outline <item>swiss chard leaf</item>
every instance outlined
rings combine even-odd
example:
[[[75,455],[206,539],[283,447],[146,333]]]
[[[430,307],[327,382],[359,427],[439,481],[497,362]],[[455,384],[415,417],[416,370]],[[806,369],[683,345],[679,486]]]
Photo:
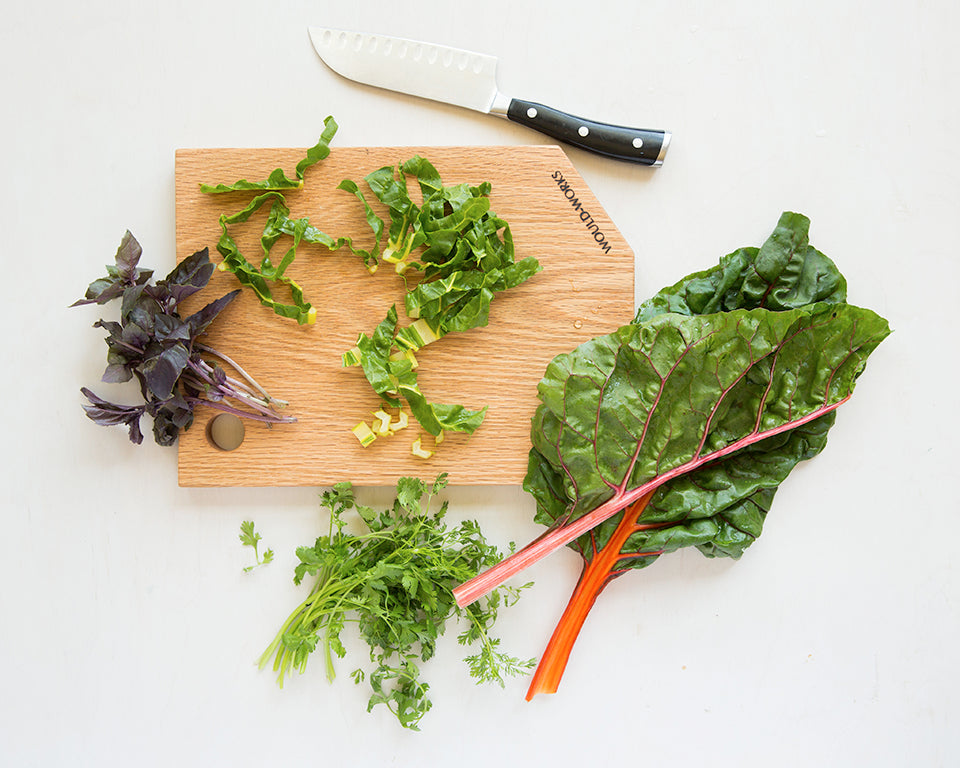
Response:
[[[396,340],[398,313],[393,305],[384,320],[379,323],[371,336],[360,334],[356,347],[363,372],[374,391],[390,406],[399,407],[402,399],[407,403],[414,418],[432,435],[439,436],[445,431],[473,433],[482,423],[486,410],[471,410],[457,404],[443,404],[429,402],[419,388],[417,373],[407,358],[391,359],[396,347]]]
[[[538,272],[541,265],[531,256],[515,264],[513,242],[508,223],[490,211],[490,184],[445,186],[437,169],[419,154],[395,166],[385,166],[366,175],[365,183],[377,201],[388,210],[389,226],[373,208],[355,181],[345,178],[337,187],[354,195],[364,207],[365,218],[375,237],[371,248],[357,247],[351,237],[331,237],[312,226],[306,218],[293,219],[281,191],[295,185],[278,170],[266,182],[205,186],[203,191],[214,192],[243,190],[261,192],[239,211],[220,216],[221,236],[216,248],[224,258],[220,268],[233,273],[241,284],[253,290],[260,302],[278,314],[303,324],[316,322],[316,313],[299,285],[286,274],[301,243],[318,244],[332,251],[344,247],[362,259],[369,272],[376,271],[380,258],[394,264],[401,275],[408,270],[422,270],[422,276],[408,292],[404,302],[409,317],[422,322],[420,327],[400,329],[398,340],[394,323],[389,334],[398,341],[393,347],[413,350],[452,331],[463,331],[488,325],[491,302],[497,293],[517,286]],[[381,327],[371,336],[361,335],[357,346],[364,373],[376,392],[393,406],[400,402],[392,393],[401,382],[412,394],[411,409],[416,419],[423,416],[435,436],[445,427],[472,433],[485,411],[471,411],[460,406],[427,404],[417,388],[414,371],[390,360],[390,350],[382,347],[385,330]],[[259,261],[245,257],[231,233],[233,225],[245,223],[264,206],[269,208],[260,240],[261,250]],[[303,170],[326,155],[333,131],[325,131],[325,136],[297,169],[300,183]],[[277,263],[273,258],[273,249],[283,235],[293,239]],[[415,179],[421,196],[419,205],[411,197],[407,177]],[[273,290],[281,285],[289,292],[290,301],[278,299]]]
[[[538,389],[542,403],[535,414],[526,487],[538,501],[538,520],[553,527],[545,536],[457,592],[463,603],[566,542],[589,558],[602,550],[623,518],[620,511],[645,498],[639,524],[656,526],[630,538],[620,554],[647,555],[671,550],[681,541],[698,546],[705,554],[737,556],[756,537],[775,489],[796,463],[822,450],[835,408],[849,397],[870,353],[889,333],[887,322],[872,312],[845,304],[846,284],[834,264],[807,243],[808,219],[787,212],[762,248],[744,248],[722,259],[717,267],[687,277],[643,304],[634,323],[554,359]],[[661,546],[672,530],[672,545]]]
[[[381,259],[396,265],[396,272],[420,271],[423,275],[405,294],[406,314],[417,322],[394,331],[395,348],[414,350],[451,332],[487,326],[491,303],[498,293],[517,286],[541,270],[538,261],[532,256],[515,263],[513,242],[508,223],[490,211],[490,184],[445,186],[437,169],[419,154],[396,166],[381,167],[364,178],[375,198],[389,210],[389,227],[373,210],[354,181],[345,180],[339,187],[356,195],[365,207],[367,220],[375,235],[374,249],[378,254],[385,229],[388,238]],[[391,391],[388,380],[410,406],[414,418],[429,432],[436,436],[447,430],[471,433],[479,426],[487,409],[471,410],[459,405],[429,403],[417,387],[415,371],[389,362],[389,349],[373,350],[371,340],[361,335],[358,346],[368,380],[379,394]],[[421,200],[418,205],[411,197],[407,176],[417,181]]]
[[[222,268],[232,273],[241,284],[251,289],[263,305],[271,308],[279,316],[295,318],[301,325],[309,322],[311,306],[302,299],[302,292],[296,283],[282,274],[288,262],[282,262],[282,269],[278,270],[270,261],[269,254],[280,233],[277,221],[290,215],[282,194],[274,191],[269,191],[255,197],[241,210],[229,215],[225,214],[220,216],[221,236],[216,247],[223,258]],[[255,265],[245,257],[229,232],[229,226],[244,222],[269,202],[270,212],[261,239],[262,254],[259,265]],[[285,303],[274,298],[271,283],[285,284],[291,291],[293,303]]]
[[[269,307],[279,316],[296,320],[300,325],[315,322],[315,312],[299,284],[287,275],[286,271],[293,262],[302,243],[320,245],[333,252],[345,246],[352,254],[360,256],[369,270],[376,267],[376,250],[370,251],[354,246],[352,238],[346,237],[334,238],[312,226],[307,218],[292,219],[284,196],[278,191],[267,191],[251,199],[244,208],[232,214],[223,214],[220,218],[221,236],[216,247],[223,258],[222,268],[234,274],[241,284],[251,289],[263,305]],[[268,214],[260,237],[261,255],[256,265],[242,253],[230,232],[232,225],[246,222],[269,202]],[[272,258],[272,250],[282,236],[289,236],[293,241],[275,265]],[[290,293],[290,301],[286,302],[275,297],[272,289],[281,285]]]
[[[584,560],[584,571],[544,654],[526,697],[557,690],[572,645],[597,595],[613,577],[648,565],[660,555],[694,545],[705,555],[738,558],[759,535],[777,489],[798,463],[822,451],[839,404],[849,397],[870,353],[889,333],[888,323],[873,312],[846,304],[846,283],[833,263],[807,243],[809,221],[800,214],[785,213],[763,247],[741,249],[723,258],[715,268],[690,275],[642,304],[634,323],[553,360],[539,388],[542,404],[535,415],[526,487],[538,500],[537,520],[553,529],[516,556],[516,565],[501,564],[498,576],[484,575],[457,590],[460,605],[565,541],[579,551]]]
[[[705,463],[832,410],[849,396],[869,354],[889,332],[885,321],[869,311],[846,305],[815,304],[807,308],[777,312],[746,310],[699,316],[660,315],[642,324],[626,326],[614,333],[588,342],[570,355],[561,355],[550,364],[540,389],[542,403],[534,419],[533,448],[561,475],[568,502],[563,518],[571,520],[603,505],[613,513],[644,492],[640,490]]]
[[[419,389],[401,384],[399,388],[401,394],[409,405],[414,416],[424,429],[434,436],[439,436],[443,431],[463,432],[471,434],[480,426],[486,413],[487,407],[477,410],[470,410],[459,404],[445,404],[428,402]]]
[[[397,324],[397,314],[396,307],[392,306],[383,321],[379,323],[370,337],[361,334],[356,344],[361,354],[361,366],[367,380],[375,392],[393,406],[399,405],[399,400],[390,394],[396,391],[396,382],[391,366],[390,355],[393,348]]]
[[[801,214],[785,212],[771,235],[760,248],[741,248],[722,258],[717,266],[689,275],[641,304],[634,322],[642,322],[665,312],[695,315],[762,307],[775,311],[793,309],[818,302],[846,303],[847,284],[833,261],[809,244],[809,219]]]
[[[832,262],[807,243],[809,221],[800,214],[785,213],[763,247],[741,249],[723,258],[717,267],[688,276],[642,304],[633,323],[554,359],[539,386],[541,405],[534,416],[526,488],[537,499],[537,521],[552,527],[543,537],[454,592],[462,606],[565,542],[577,549],[585,560],[583,573],[538,666],[527,696],[556,691],[575,639],[599,593],[611,579],[678,549],[694,545],[705,555],[737,558],[758,537],[778,486],[798,463],[822,451],[838,406],[850,396],[871,352],[890,333],[886,321],[873,312],[846,304],[846,283]]]

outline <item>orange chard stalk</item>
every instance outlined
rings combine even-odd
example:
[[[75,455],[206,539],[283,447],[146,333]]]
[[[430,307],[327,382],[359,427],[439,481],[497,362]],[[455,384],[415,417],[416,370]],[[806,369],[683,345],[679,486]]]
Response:
[[[556,693],[572,649],[589,612],[605,586],[626,570],[617,567],[622,560],[662,554],[658,551],[622,554],[622,549],[631,535],[635,532],[660,526],[656,524],[644,525],[638,521],[655,491],[651,490],[628,506],[617,528],[605,546],[597,552],[595,548],[593,558],[586,562],[578,583],[549,641],[532,678],[526,697],[527,702],[540,693]]]

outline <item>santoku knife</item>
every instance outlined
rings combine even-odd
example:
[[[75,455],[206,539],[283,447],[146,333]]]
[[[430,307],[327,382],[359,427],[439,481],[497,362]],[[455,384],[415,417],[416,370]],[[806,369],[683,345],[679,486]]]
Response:
[[[650,166],[661,165],[670,141],[670,132],[625,127],[584,119],[542,104],[507,97],[498,90],[496,79],[497,58],[491,56],[439,45],[386,36],[311,26],[309,33],[314,47],[322,60],[333,70],[350,79],[370,85],[497,115],[531,128],[565,143],[608,157]]]

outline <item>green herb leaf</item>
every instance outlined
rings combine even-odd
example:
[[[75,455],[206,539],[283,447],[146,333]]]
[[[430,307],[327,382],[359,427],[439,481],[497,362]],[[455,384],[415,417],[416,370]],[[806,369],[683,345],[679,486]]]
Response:
[[[241,524],[239,538],[242,544],[253,549],[255,560],[255,564],[243,568],[244,572],[249,572],[261,566],[272,562],[274,555],[272,549],[265,550],[261,556],[258,551],[259,545],[261,541],[261,535],[255,531],[255,526],[253,521],[243,521]]]
[[[499,640],[489,634],[503,601],[499,592],[464,612],[457,608],[451,589],[460,580],[499,560],[500,553],[484,539],[476,522],[470,520],[450,529],[443,521],[447,502],[431,512],[432,497],[446,485],[446,475],[439,475],[431,485],[411,476],[398,480],[394,505],[378,514],[356,503],[350,484],[341,484],[323,493],[320,500],[331,512],[329,534],[319,537],[312,547],[299,547],[295,580],[298,584],[308,573],[316,578],[309,595],[290,616],[260,659],[261,669],[272,663],[280,686],[292,671],[304,672],[310,655],[319,649],[330,681],[335,678],[334,657],[341,658],[347,653],[339,636],[348,622],[355,625],[370,648],[370,669],[358,668],[350,674],[355,683],[369,682],[368,712],[380,704],[392,711],[402,727],[418,730],[421,719],[432,708],[428,684],[422,678],[422,664],[433,656],[447,624],[462,618],[469,627],[457,637],[461,645],[479,645],[479,650],[466,658],[469,673],[479,682],[498,682],[532,668],[533,660],[521,661],[499,650]],[[346,529],[361,521],[367,524],[368,532],[352,533]],[[356,508],[360,520],[348,520],[345,513]]]

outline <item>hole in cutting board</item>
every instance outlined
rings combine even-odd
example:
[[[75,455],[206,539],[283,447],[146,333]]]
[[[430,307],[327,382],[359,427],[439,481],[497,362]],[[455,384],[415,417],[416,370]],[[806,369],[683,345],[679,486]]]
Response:
[[[242,444],[245,434],[245,426],[241,419],[232,413],[221,413],[209,421],[207,428],[207,439],[215,448],[225,451],[231,451],[236,449]]]

